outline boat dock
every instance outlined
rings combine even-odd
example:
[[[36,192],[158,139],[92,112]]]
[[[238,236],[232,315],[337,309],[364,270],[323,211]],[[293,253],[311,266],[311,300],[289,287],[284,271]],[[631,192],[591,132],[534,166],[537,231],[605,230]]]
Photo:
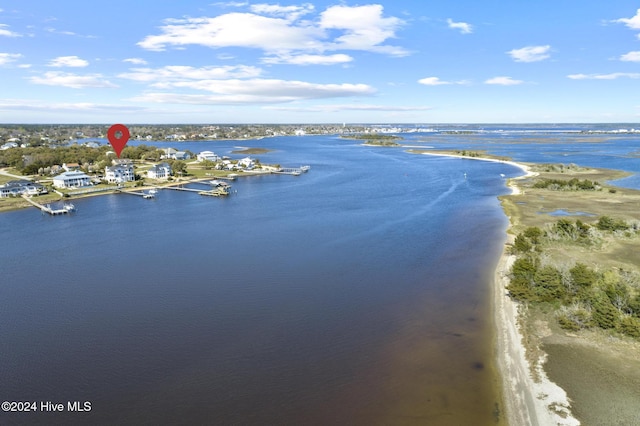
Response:
[[[60,209],[53,209],[49,204],[45,205],[40,204],[25,196],[22,197],[35,207],[39,209],[43,212],[51,215],[55,215],[66,214],[75,211],[75,207],[71,204],[66,204]]]
[[[302,166],[298,168],[281,168],[277,171],[273,171],[272,173],[279,174],[284,174],[298,176],[302,174],[303,173],[307,173],[310,168],[310,166]]]
[[[167,189],[182,191],[196,192],[200,195],[209,196],[223,196],[230,195],[228,191],[222,188],[211,190],[205,190],[189,188],[179,187],[170,187],[168,186],[164,188]]]
[[[138,196],[140,196],[146,199],[150,199],[155,198],[155,193],[157,193],[157,190],[153,189],[147,192],[127,191],[118,188],[117,192],[127,194]]]

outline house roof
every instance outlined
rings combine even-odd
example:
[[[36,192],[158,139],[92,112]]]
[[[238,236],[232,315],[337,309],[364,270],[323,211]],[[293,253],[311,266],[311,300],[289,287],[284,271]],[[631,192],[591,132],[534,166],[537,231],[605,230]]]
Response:
[[[90,177],[83,172],[79,171],[68,171],[54,177],[54,179],[76,178],[88,178]]]

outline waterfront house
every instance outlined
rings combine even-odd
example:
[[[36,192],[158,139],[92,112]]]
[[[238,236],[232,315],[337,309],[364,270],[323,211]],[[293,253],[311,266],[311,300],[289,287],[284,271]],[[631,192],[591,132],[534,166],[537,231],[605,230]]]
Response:
[[[69,171],[61,174],[53,178],[53,186],[57,188],[76,188],[83,187],[91,185],[90,179],[91,178],[84,173],[79,171]]]
[[[0,186],[0,198],[4,198],[13,196],[28,195],[36,195],[45,194],[48,192],[44,186],[38,183],[26,180],[15,180],[7,182],[3,185]]]
[[[147,177],[153,179],[168,179],[171,175],[171,166],[167,163],[161,163],[151,167],[147,172]]]
[[[135,174],[133,165],[130,163],[126,164],[120,164],[113,166],[109,166],[105,167],[105,180],[110,183],[122,183],[136,180],[135,179]]]
[[[255,165],[255,164],[254,160],[249,157],[246,157],[238,161],[237,165],[241,168],[248,170],[254,169]]]
[[[186,160],[190,159],[190,155],[187,152],[183,151],[178,151],[171,155],[171,157],[172,159],[177,160]]]
[[[167,148],[165,149],[164,150],[165,154],[161,157],[167,159],[173,158],[173,155],[178,152],[176,149],[172,148]]]
[[[218,155],[211,151],[204,151],[197,154],[197,161],[201,162],[204,161],[209,161],[216,162],[220,160],[220,158]]]

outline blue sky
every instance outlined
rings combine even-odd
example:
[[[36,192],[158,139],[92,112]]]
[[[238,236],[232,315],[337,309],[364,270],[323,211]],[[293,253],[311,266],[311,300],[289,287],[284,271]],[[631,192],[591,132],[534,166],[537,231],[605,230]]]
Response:
[[[640,122],[640,0],[611,2],[491,0],[429,1],[425,0],[277,2],[128,0],[94,1],[0,0],[0,123],[482,123],[565,122]]]

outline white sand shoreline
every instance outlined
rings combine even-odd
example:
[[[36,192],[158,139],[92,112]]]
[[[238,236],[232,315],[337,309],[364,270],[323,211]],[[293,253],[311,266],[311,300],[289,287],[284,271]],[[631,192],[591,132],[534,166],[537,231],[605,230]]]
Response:
[[[569,400],[565,391],[548,378],[543,368],[546,358],[543,354],[532,366],[526,357],[526,349],[522,342],[523,337],[518,320],[519,312],[523,307],[507,295],[506,287],[509,282],[508,276],[515,257],[508,252],[509,245],[505,244],[502,254],[496,267],[493,288],[494,318],[496,333],[496,346],[497,364],[501,375],[504,409],[508,425],[520,426],[529,425],[534,426],[538,425],[545,426],[549,425],[576,426],[581,424],[571,413]],[[511,197],[523,193],[517,185],[517,180],[536,175],[529,166],[513,161],[436,153],[421,153],[427,155],[436,155],[466,159],[504,163],[521,169],[525,174],[516,178],[510,179],[507,185],[511,190]],[[512,243],[513,235],[507,235],[508,243]],[[535,371],[535,376],[531,373]]]

